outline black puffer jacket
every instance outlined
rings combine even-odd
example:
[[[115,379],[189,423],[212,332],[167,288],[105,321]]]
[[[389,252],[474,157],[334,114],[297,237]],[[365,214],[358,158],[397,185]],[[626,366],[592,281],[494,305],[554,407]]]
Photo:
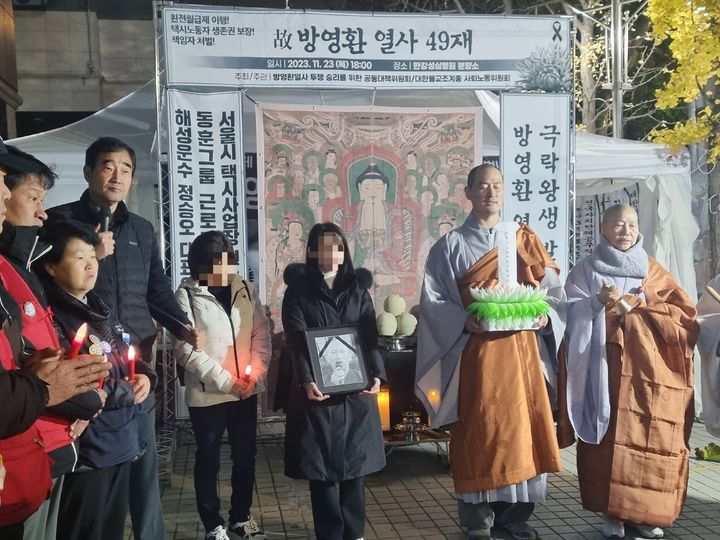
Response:
[[[94,292],[99,295],[130,334],[134,344],[140,344],[144,360],[149,360],[148,354],[154,341],[156,332],[153,318],[177,337],[181,337],[182,327],[178,321],[188,323],[187,317],[177,304],[168,278],[163,269],[157,240],[152,223],[129,211],[124,203],[120,202],[115,211],[110,229],[113,233],[115,242],[114,253],[100,261],[98,277]],[[69,221],[93,231],[101,221],[100,213],[90,202],[88,189],[78,201],[62,205],[48,210],[48,221],[45,226],[49,228],[57,221]]]
[[[385,371],[377,343],[377,334],[374,309],[368,290],[372,283],[371,274],[363,268],[347,275],[342,283],[336,283],[332,291],[328,288],[319,272],[308,270],[303,263],[288,266],[285,272],[285,280],[288,286],[283,302],[282,313],[283,326],[293,363],[293,376],[287,408],[285,456],[285,472],[288,477],[337,482],[361,477],[382,469],[385,464],[384,446],[379,413],[375,396],[358,393],[336,395],[322,402],[313,402],[308,400],[302,383],[313,380],[304,331],[309,328],[343,325],[357,325],[370,371],[370,376],[385,380]]]
[[[42,306],[47,307],[47,302],[42,284],[37,276],[31,269],[31,264],[49,250],[50,246],[43,243],[39,237],[40,227],[34,226],[28,226],[16,227],[5,220],[0,235],[0,252],[13,266],[28,285]]]

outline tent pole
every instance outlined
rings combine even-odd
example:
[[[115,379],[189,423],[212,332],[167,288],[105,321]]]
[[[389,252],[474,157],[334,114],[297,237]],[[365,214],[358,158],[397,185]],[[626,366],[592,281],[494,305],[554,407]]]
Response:
[[[611,7],[611,11],[612,21],[611,25],[612,45],[612,66],[613,70],[612,91],[612,104],[613,138],[622,138],[623,134],[623,85],[624,81],[623,74],[623,52],[624,46],[622,22],[622,10],[620,0],[612,0]]]

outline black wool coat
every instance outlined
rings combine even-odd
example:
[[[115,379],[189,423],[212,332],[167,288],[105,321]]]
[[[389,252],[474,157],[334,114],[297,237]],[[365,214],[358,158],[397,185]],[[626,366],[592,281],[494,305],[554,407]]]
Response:
[[[302,384],[313,379],[304,331],[313,328],[342,325],[356,325],[368,363],[369,376],[385,381],[385,371],[378,345],[375,313],[368,289],[373,281],[369,271],[360,269],[348,274],[330,290],[319,272],[310,270],[303,264],[293,264],[286,269],[284,277],[288,287],[283,300],[282,317],[284,330],[293,365],[292,382],[286,410],[285,472],[290,478],[337,482],[361,477],[381,470],[385,465],[384,444],[376,396],[363,394],[359,392],[336,395],[322,402],[309,401]]]

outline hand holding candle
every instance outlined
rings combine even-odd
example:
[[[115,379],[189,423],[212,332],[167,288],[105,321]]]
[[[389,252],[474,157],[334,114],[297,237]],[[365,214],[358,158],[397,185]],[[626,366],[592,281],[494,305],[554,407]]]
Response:
[[[142,374],[137,374],[134,381],[132,381],[132,385],[135,393],[135,398],[134,403],[137,404],[142,403],[148,396],[150,392],[151,387],[149,379],[146,375]]]
[[[234,379],[233,386],[230,392],[242,399],[246,399],[249,396],[253,389],[254,381],[251,376],[252,369],[250,365],[247,365],[244,371],[244,375]]]
[[[135,348],[131,345],[128,349],[128,356],[127,360],[128,368],[128,380],[132,382],[135,381],[136,376],[135,373],[135,361],[136,363],[135,354]]]
[[[78,355],[86,336],[87,332],[87,323],[83,323],[79,328],[72,342],[71,349],[67,356],[68,359],[75,359]]]

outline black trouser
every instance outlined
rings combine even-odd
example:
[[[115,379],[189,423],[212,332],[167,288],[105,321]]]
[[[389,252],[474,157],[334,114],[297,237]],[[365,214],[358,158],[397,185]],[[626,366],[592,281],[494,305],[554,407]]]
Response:
[[[125,521],[128,512],[129,496],[130,462],[96,470],[66,474],[61,494],[57,532],[57,540],[88,540],[92,539],[111,540],[123,540]]]
[[[230,524],[247,520],[251,508],[255,477],[256,433],[257,421],[257,396],[253,395],[247,399],[223,403],[205,407],[188,407],[197,445],[195,460],[194,479],[198,512],[207,532],[220,525],[224,525],[224,521],[220,515],[220,503],[217,492],[218,475],[220,467],[220,447],[226,427],[231,450],[232,469],[231,480],[232,491],[229,518]]]
[[[465,502],[458,498],[458,504],[460,523],[461,526],[470,530],[489,529],[495,526],[520,522],[527,522],[531,517],[536,503],[528,502],[523,502],[511,503],[502,501],[487,503],[480,503],[474,504]]]
[[[489,503],[496,517],[496,521],[501,525],[520,522],[527,522],[533,514],[535,506],[535,503],[531,502],[525,502],[511,503],[503,501],[497,501],[499,502]]]
[[[310,489],[315,533],[317,540],[356,540],[363,537],[365,521],[365,504],[364,481],[361,477],[355,479],[338,482],[310,481]]]
[[[129,504],[134,540],[165,540],[166,534],[160,490],[159,485],[156,434],[155,425],[155,408],[156,400],[155,395],[152,390],[142,405],[143,411],[137,415],[138,427],[144,444],[144,453],[136,460],[131,463],[129,486]]]
[[[0,539],[5,540],[22,540],[24,530],[23,522],[18,523],[4,526],[0,526]]]

